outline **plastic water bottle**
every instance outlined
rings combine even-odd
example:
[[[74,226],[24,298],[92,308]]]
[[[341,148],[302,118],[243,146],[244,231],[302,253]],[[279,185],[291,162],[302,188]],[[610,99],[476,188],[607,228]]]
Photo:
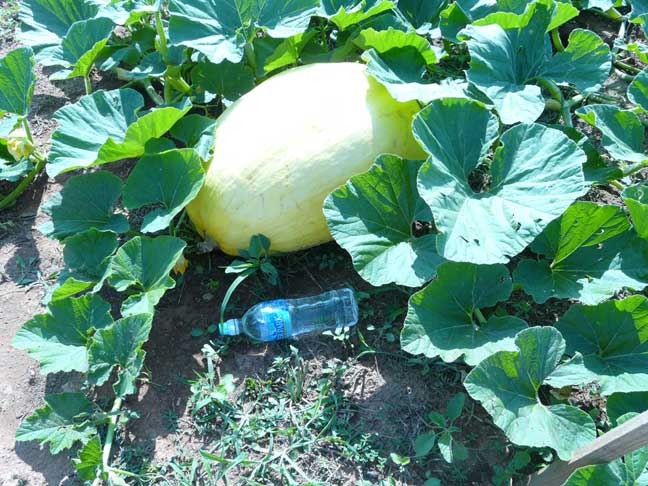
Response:
[[[239,319],[230,319],[219,325],[220,335],[237,335],[243,333],[257,341],[274,341],[289,338],[293,338],[305,334],[319,332],[330,329],[339,329],[356,325],[358,318],[358,307],[352,290],[348,288],[344,288],[309,297],[294,299],[282,299],[262,302],[252,307]]]

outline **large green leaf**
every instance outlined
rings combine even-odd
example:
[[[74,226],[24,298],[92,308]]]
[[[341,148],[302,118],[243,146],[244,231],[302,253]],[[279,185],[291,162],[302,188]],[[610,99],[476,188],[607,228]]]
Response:
[[[337,26],[341,30],[345,30],[375,16],[393,9],[397,2],[392,0],[321,0],[321,7],[318,14],[327,18]]]
[[[37,61],[47,63],[53,52],[67,33],[69,29],[75,22],[89,19],[95,16],[98,10],[97,6],[86,0],[23,0],[21,4],[19,17],[21,22],[21,32],[18,39],[23,43],[33,48]]]
[[[469,263],[448,262],[438,267],[438,277],[424,289],[416,293],[410,298],[407,315],[401,335],[401,345],[404,350],[413,354],[422,354],[430,358],[440,356],[445,362],[452,362],[463,357],[466,363],[473,366],[497,351],[513,351],[517,349],[514,342],[515,335],[528,326],[524,321],[512,316],[490,316],[487,321],[480,322],[480,308],[493,306],[509,298],[512,290],[512,282],[508,271],[504,265],[480,266]]]
[[[457,97],[466,97],[466,85],[458,83],[454,83],[450,80],[445,80],[440,83],[433,83],[428,79],[427,66],[437,62],[437,53],[429,42],[415,32],[405,32],[390,27],[386,30],[377,31],[371,28],[363,30],[354,40],[355,45],[365,50],[361,58],[367,63],[367,73],[385,86],[392,96],[399,101],[419,100],[425,104],[437,98],[456,96]]]
[[[472,398],[480,402],[496,423],[514,444],[533,447],[550,447],[556,451],[560,459],[568,460],[573,452],[596,438],[596,427],[591,417],[585,412],[573,406],[565,404],[544,405],[537,392],[557,366],[565,350],[565,342],[559,332],[551,327],[533,327],[519,333],[515,341],[518,351],[501,351],[483,360],[465,379],[464,386]]]
[[[76,371],[85,372],[88,366],[86,348],[93,334],[94,330],[103,328],[111,324],[110,305],[97,295],[91,294],[76,299],[72,298],[50,303],[47,313],[38,315],[23,325],[14,337],[12,343],[14,347],[26,350],[31,356],[39,361],[41,366],[41,373],[46,374],[50,373]]]
[[[102,453],[102,446],[100,436],[95,436],[89,441],[79,451],[77,458],[73,459],[74,466],[78,476],[82,479],[90,482],[98,477],[97,472],[102,470],[103,466]]]
[[[308,26],[311,16],[317,12],[319,4],[318,0],[269,0],[261,2],[257,0],[195,0],[190,2],[177,0],[169,0],[169,10],[171,17],[169,24],[169,37],[172,44],[193,48],[207,56],[210,62],[218,64],[225,59],[237,64],[243,58],[244,50],[247,43],[253,40],[257,29],[264,29],[273,37],[289,37],[305,30]]]
[[[50,452],[56,454],[71,447],[78,442],[85,443],[97,432],[95,428],[88,420],[94,411],[93,404],[81,393],[61,393],[45,395],[45,406],[36,409],[33,414],[25,419],[16,430],[16,441],[29,441],[36,440],[42,445],[49,444]]]
[[[417,99],[423,102],[428,102],[436,98],[453,95],[448,90],[442,91],[439,84],[431,83],[427,78],[427,66],[437,62],[437,54],[429,42],[423,37],[414,32],[405,32],[391,28],[379,31],[370,28],[362,31],[354,39],[354,43],[365,51],[362,57],[367,63],[367,73],[383,84],[394,98],[400,101],[407,101]],[[455,90],[456,96],[462,96],[462,90]]]
[[[623,191],[622,196],[634,223],[634,227],[638,235],[643,238],[648,238],[648,185],[644,184],[636,184],[636,185],[628,187]]]
[[[535,13],[536,3],[541,3],[551,10],[551,22],[547,30],[555,29],[578,15],[580,11],[569,2],[546,0],[529,1],[525,0],[506,0],[497,2],[480,0],[456,0],[440,13],[440,27],[443,37],[454,42],[459,42],[457,35],[465,26],[474,22],[478,24],[487,24],[498,21],[504,24],[507,20],[511,23],[519,25],[524,23],[531,14]],[[518,15],[507,15],[509,13]]]
[[[632,7],[630,14],[630,20],[634,23],[641,23],[645,29],[646,21],[648,18],[648,3],[644,0],[628,0],[626,3]]]
[[[256,76],[260,78],[265,76],[274,71],[290,66],[297,66],[302,60],[302,52],[317,35],[317,31],[311,30],[283,39],[275,39],[267,36],[254,39],[254,52],[256,61]],[[314,43],[310,45],[316,45],[322,48],[319,44]]]
[[[210,93],[216,94],[221,96],[230,102],[234,101],[254,87],[254,73],[250,67],[244,62],[235,64],[228,61],[224,61],[219,64],[216,64],[206,61],[198,64],[192,72],[192,75],[195,85]]]
[[[645,365],[648,360],[648,302],[644,296],[632,296],[620,301],[607,301],[595,306],[573,305],[556,325],[564,337],[567,345],[567,353],[576,357],[559,368],[549,381],[553,386],[579,385],[595,382],[599,385],[601,394],[608,395],[618,392],[627,392],[648,391],[648,370]]]
[[[51,75],[50,79],[56,80],[65,79],[81,76],[87,77],[95,60],[106,44],[114,26],[113,20],[106,18],[94,18],[76,22],[72,25],[62,41],[61,45],[52,51],[49,64],[61,66],[66,68]]]
[[[438,25],[440,13],[447,4],[447,0],[399,0],[395,9],[396,13],[400,16],[420,34],[425,35],[430,33],[434,27]]]
[[[24,159],[18,162],[13,163],[12,161],[6,162],[0,158],[0,180],[5,180],[11,182],[16,182],[26,175],[33,169],[34,165],[29,159]]]
[[[619,179],[623,177],[622,170],[615,165],[609,163],[601,154],[595,145],[593,139],[587,136],[577,129],[573,127],[568,127],[565,125],[553,124],[548,126],[561,130],[585,152],[587,160],[583,167],[586,182],[591,185],[604,185],[613,180]]]
[[[125,301],[122,306],[122,315],[128,315],[153,312],[153,308],[167,290],[174,287],[175,281],[168,275],[180,256],[186,244],[183,240],[169,236],[160,236],[153,238],[139,236],[130,240],[121,247],[113,258],[109,280],[112,286],[119,291],[133,290],[135,294]]]
[[[547,32],[552,21],[551,10],[542,4],[533,2],[528,9],[533,13],[526,12],[520,16],[510,15],[499,17],[493,16],[490,24],[484,25],[486,21],[466,27],[459,35],[466,40],[471,57],[470,68],[466,73],[468,80],[485,93],[495,104],[503,123],[534,122],[544,110],[545,102],[540,88],[536,83],[539,78],[562,84],[571,84],[581,91],[587,92],[597,90],[607,78],[612,66],[611,54],[608,46],[593,32],[577,29],[571,32],[568,45],[565,51],[552,55]],[[507,27],[505,21],[518,20]]]
[[[353,177],[344,185],[332,192],[325,200],[324,211],[330,231],[336,242],[351,254],[354,267],[365,280],[376,286],[392,283],[416,287],[431,279],[435,274],[437,265],[444,260],[436,253],[436,234],[429,234],[418,237],[414,235],[412,227],[416,220],[431,221],[429,210],[419,195],[416,186],[416,178],[421,162],[405,160],[393,155],[380,156],[368,172]]]
[[[129,209],[135,209],[147,205],[155,204],[156,208],[144,216],[141,231],[145,233],[157,232],[168,227],[174,217],[196,196],[202,185],[205,177],[200,158],[196,151],[192,149],[175,149],[157,154],[143,156],[131,172],[124,188],[123,204]]]
[[[16,114],[23,116],[29,112],[34,87],[36,79],[34,72],[34,56],[31,48],[27,47],[23,47],[11,51],[6,55],[0,59],[0,116],[3,111]]]
[[[415,32],[405,32],[392,28],[385,30],[377,31],[372,28],[368,28],[361,31],[354,39],[354,43],[360,48],[364,50],[374,49],[379,54],[384,54],[394,49],[410,49],[418,52],[423,60],[427,64],[435,64],[438,60],[435,52],[428,40],[424,37],[419,35]]]
[[[576,299],[588,304],[595,304],[612,296],[625,287],[640,290],[648,284],[648,243],[638,238],[629,223],[622,209],[616,206],[599,206],[595,203],[577,202],[570,207],[561,218],[551,223],[539,237],[532,243],[531,248],[535,253],[546,257],[536,260],[522,259],[515,271],[515,279],[536,302],[543,303],[551,297]]]
[[[628,87],[627,95],[630,101],[640,107],[645,111],[648,111],[648,69],[645,69],[638,74],[637,74]]]
[[[518,125],[504,132],[489,168],[490,181],[484,191],[476,192],[471,186],[470,179],[475,170],[486,162],[485,158],[498,134],[498,120],[480,103],[464,99],[442,99],[434,101],[415,117],[413,126],[415,135],[431,157],[421,167],[418,178],[419,192],[430,207],[440,234],[437,239],[437,249],[442,256],[450,260],[481,264],[504,263],[519,253],[554,219],[561,215],[573,201],[587,191],[582,167],[587,155],[560,131],[536,124]]]
[[[110,265],[110,258],[118,246],[117,235],[110,231],[99,231],[95,229],[91,229],[82,233],[73,235],[66,239],[64,253],[65,268],[61,271],[56,288],[52,292],[51,300],[60,300],[93,287],[93,293],[99,290],[108,274]]]
[[[621,459],[618,459],[607,464],[601,464],[583,467],[578,469],[572,473],[564,484],[564,486],[588,486],[592,485],[601,486],[607,486],[618,485],[629,486],[634,485],[634,482],[630,483],[626,482],[624,477],[625,467]]]
[[[116,396],[123,397],[136,391],[135,382],[141,370],[146,353],[141,349],[143,344],[148,340],[153,318],[152,314],[139,314],[127,316],[116,321],[109,327],[99,330],[94,337],[88,353],[89,364],[88,381],[93,384],[102,385],[109,379],[113,369],[117,368],[117,380],[113,386]]]
[[[216,120],[208,117],[196,114],[191,114],[184,117],[173,126],[170,132],[172,136],[187,146],[195,149],[203,161],[209,161],[214,148],[214,136]]]
[[[576,110],[576,114],[591,125],[601,131],[602,135],[601,143],[611,156],[619,160],[637,162],[645,160],[646,156],[643,149],[645,135],[644,128],[639,117],[631,111],[622,109],[615,105],[597,104],[599,105],[587,105]]]
[[[96,17],[106,17],[111,19],[116,23],[120,25],[128,26],[139,21],[143,18],[154,13],[159,10],[162,2],[155,0],[90,0],[91,2],[100,6],[99,10]]]
[[[121,195],[122,183],[118,177],[107,171],[99,171],[71,177],[67,182],[63,189],[49,199],[43,208],[51,217],[51,221],[44,223],[38,228],[41,232],[50,237],[60,239],[83,232],[89,229],[106,230],[121,233],[127,231],[129,227],[126,217],[122,214],[114,214],[114,206]]]
[[[52,145],[47,166],[47,173],[52,177],[70,170],[89,167],[122,159],[139,157],[145,153],[145,144],[151,139],[160,137],[165,133],[191,108],[187,102],[180,107],[168,106],[154,109],[141,116],[137,114],[144,104],[143,96],[133,89],[120,89],[111,91],[98,91],[88,96],[82,97],[78,102],[59,109],[54,116],[59,126],[52,136]]]
[[[429,82],[426,78],[427,69],[425,61],[419,52],[413,49],[399,48],[387,52],[381,55],[373,49],[369,50],[362,54],[362,58],[367,64],[367,73],[386,87],[393,98],[402,102],[417,100],[423,103],[428,103],[433,100],[446,97],[461,97],[466,98],[471,97],[465,82],[457,80],[445,79],[438,83]]]
[[[609,419],[614,426],[616,426],[618,419],[622,416],[628,413],[642,413],[648,409],[648,392],[635,392],[631,393],[614,393],[607,398],[606,407],[606,412]]]

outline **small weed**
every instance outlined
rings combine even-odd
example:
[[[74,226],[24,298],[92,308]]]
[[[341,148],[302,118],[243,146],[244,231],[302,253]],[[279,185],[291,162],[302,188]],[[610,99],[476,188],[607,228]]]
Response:
[[[334,270],[338,264],[344,263],[345,259],[342,255],[334,253],[322,253],[317,255],[317,259],[319,259],[318,269],[321,271],[327,270],[330,271]]]
[[[199,452],[199,458],[193,453],[178,457],[164,466],[165,478],[171,484],[225,484],[233,478],[246,478],[245,482],[235,481],[229,484],[303,484],[322,485],[343,460],[351,466],[382,471],[389,463],[389,452],[376,434],[360,431],[353,419],[357,407],[343,393],[342,379],[349,366],[337,360],[329,360],[315,377],[296,347],[290,345],[289,352],[275,357],[267,371],[266,377],[246,378],[235,393],[236,388],[232,375],[217,376],[216,369],[219,357],[214,347],[206,348],[207,370],[191,381],[190,409],[195,429],[199,435],[210,438],[209,445]]]
[[[454,435],[461,430],[453,424],[460,416],[463,410],[465,399],[464,393],[459,393],[451,398],[447,406],[445,414],[435,411],[429,413],[427,417],[429,429],[417,437],[415,443],[415,447],[416,457],[421,458],[427,456],[432,450],[436,444],[441,455],[446,462],[451,463],[460,462],[468,458],[468,451],[464,445],[456,439]]]
[[[38,257],[31,257],[26,261],[20,256],[16,256],[16,264],[21,274],[16,278],[17,285],[21,286],[28,285],[37,281],[40,277],[37,266],[39,259]]]
[[[493,465],[494,475],[492,481],[495,486],[502,486],[512,484],[514,479],[522,477],[521,471],[530,463],[531,459],[530,455],[524,451],[517,451],[508,463],[503,466],[499,465]]]
[[[163,415],[166,431],[170,433],[176,433],[179,428],[179,419],[180,417],[178,413],[171,409],[168,408],[164,410]]]

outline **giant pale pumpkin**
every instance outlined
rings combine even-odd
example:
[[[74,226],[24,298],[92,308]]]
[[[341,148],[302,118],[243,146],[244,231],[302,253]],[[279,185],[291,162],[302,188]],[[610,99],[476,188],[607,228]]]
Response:
[[[210,163],[203,188],[187,208],[189,216],[199,231],[216,242],[224,252],[231,254],[247,247],[251,236],[262,233],[270,238],[272,250],[276,252],[288,252],[320,244],[331,239],[322,210],[323,202],[328,193],[354,175],[367,171],[380,153],[390,153],[413,159],[425,157],[411,134],[411,121],[419,108],[417,102],[401,103],[394,100],[383,86],[367,76],[363,65],[355,63],[327,63],[310,65],[291,69],[264,82],[235,102],[219,119],[216,127],[214,156]]]

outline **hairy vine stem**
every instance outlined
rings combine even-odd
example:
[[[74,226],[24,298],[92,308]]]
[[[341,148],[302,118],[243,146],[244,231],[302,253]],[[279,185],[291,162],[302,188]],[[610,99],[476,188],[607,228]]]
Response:
[[[32,157],[37,160],[37,163],[33,170],[16,186],[12,192],[2,199],[0,201],[0,210],[1,210],[13,203],[26,189],[31,182],[43,168],[46,162],[46,158],[40,155],[32,154]]]
[[[565,101],[562,93],[558,86],[552,81],[542,78],[538,78],[537,82],[541,86],[546,89],[555,101],[559,103],[561,115],[565,123],[568,127],[572,127],[573,125],[571,118],[570,106],[569,103]]]
[[[102,453],[102,462],[103,470],[107,472],[110,470],[110,456],[117,422],[118,414],[122,404],[123,400],[121,397],[116,397],[112,407],[110,413],[107,431]],[[100,486],[104,480],[98,477],[93,482],[92,486]]]
[[[641,73],[641,69],[640,69],[625,62],[617,60],[616,59],[613,63],[615,67],[629,72],[635,74]]]
[[[562,43],[562,39],[561,41],[560,36],[558,28],[557,28],[550,30],[551,39],[554,46],[557,52],[563,52],[564,50],[564,46]]]

